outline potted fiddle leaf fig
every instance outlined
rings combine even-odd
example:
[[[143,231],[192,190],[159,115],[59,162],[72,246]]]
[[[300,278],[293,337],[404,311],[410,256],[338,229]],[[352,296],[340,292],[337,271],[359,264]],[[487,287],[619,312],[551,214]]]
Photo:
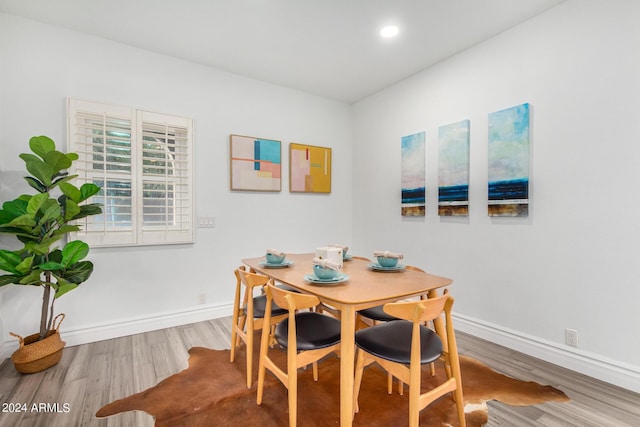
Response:
[[[100,187],[88,182],[78,188],[70,182],[78,175],[69,175],[68,170],[78,158],[77,153],[63,153],[57,150],[53,140],[45,136],[37,136],[30,139],[29,146],[33,154],[25,152],[19,156],[25,163],[29,175],[24,178],[35,191],[32,195],[24,194],[13,200],[3,202],[0,212],[0,233],[16,236],[17,241],[16,250],[0,249],[0,274],[0,286],[12,285],[41,287],[43,292],[39,332],[23,338],[16,334],[10,333],[19,339],[20,347],[11,357],[18,371],[28,373],[41,371],[59,362],[65,344],[60,338],[58,330],[64,314],[54,317],[54,304],[56,300],[87,280],[93,271],[93,262],[84,259],[90,250],[88,244],[79,240],[68,241],[68,234],[81,229],[73,221],[102,212],[100,205],[85,202],[100,191]]]

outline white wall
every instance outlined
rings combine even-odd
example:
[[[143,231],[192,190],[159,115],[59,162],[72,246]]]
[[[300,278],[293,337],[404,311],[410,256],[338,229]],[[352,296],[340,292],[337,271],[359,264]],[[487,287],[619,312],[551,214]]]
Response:
[[[191,117],[195,121],[196,193],[197,216],[215,216],[215,229],[197,229],[197,244],[166,247],[92,249],[90,256],[96,267],[90,280],[56,302],[57,311],[66,313],[63,331],[68,344],[86,340],[91,331],[100,331],[90,337],[101,338],[146,328],[159,327],[223,313],[229,314],[235,286],[233,271],[243,257],[261,256],[268,246],[291,252],[305,252],[329,243],[340,242],[351,246],[351,149],[352,127],[351,109],[348,105],[263,83],[104,40],[52,27],[0,13],[0,172],[0,196],[4,201],[30,189],[22,181],[24,163],[16,156],[28,150],[28,140],[32,135],[47,134],[66,150],[65,97],[72,97]],[[283,191],[279,193],[230,192],[229,187],[229,133],[277,139],[282,141]],[[290,142],[333,147],[333,185],[331,195],[290,194],[288,190],[288,147]],[[9,330],[26,336],[37,329],[39,316],[40,289],[14,286],[0,287],[0,341],[16,343],[8,334]],[[206,295],[207,305],[199,305],[201,293]],[[5,236],[1,244],[9,244]]]
[[[590,359],[635,377],[633,386],[640,390],[640,341],[637,337],[640,320],[640,262],[640,223],[637,218],[640,202],[640,167],[640,56],[636,53],[640,42],[640,2],[623,0],[611,2],[573,0],[354,105],[354,189],[354,234],[360,251],[387,249],[405,252],[407,262],[454,279],[453,289],[460,326],[494,338],[500,334],[515,347],[546,347],[548,352],[561,353],[574,364]],[[528,219],[504,219],[487,217],[487,114],[526,102],[532,106],[531,207]],[[468,218],[437,217],[438,126],[465,119],[471,120],[470,213]],[[423,219],[400,217],[400,137],[424,130],[427,136],[427,214]],[[564,345],[565,327],[579,331],[579,349],[575,351]],[[374,189],[368,195],[362,188]]]

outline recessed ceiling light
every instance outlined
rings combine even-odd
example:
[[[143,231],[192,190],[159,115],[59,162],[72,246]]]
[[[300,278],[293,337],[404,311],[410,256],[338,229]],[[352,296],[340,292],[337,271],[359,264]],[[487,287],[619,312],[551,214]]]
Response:
[[[398,26],[392,25],[391,25],[383,27],[380,31],[380,35],[384,38],[389,38],[394,37],[398,34],[399,30]]]

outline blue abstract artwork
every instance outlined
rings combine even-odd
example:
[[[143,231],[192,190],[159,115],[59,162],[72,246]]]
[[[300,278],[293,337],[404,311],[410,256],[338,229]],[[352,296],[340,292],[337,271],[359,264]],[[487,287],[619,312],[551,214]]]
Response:
[[[530,146],[530,105],[526,103],[489,114],[488,129],[488,216],[527,217],[529,210],[529,180]]]
[[[467,216],[469,211],[469,144],[470,124],[469,120],[465,120],[439,127],[439,152],[438,175],[438,215],[443,216]]]
[[[426,178],[425,171],[426,167],[425,148],[425,131],[410,135],[401,138],[401,183],[402,193],[401,212],[403,216],[424,216],[426,199],[425,194],[426,187],[425,182]]]

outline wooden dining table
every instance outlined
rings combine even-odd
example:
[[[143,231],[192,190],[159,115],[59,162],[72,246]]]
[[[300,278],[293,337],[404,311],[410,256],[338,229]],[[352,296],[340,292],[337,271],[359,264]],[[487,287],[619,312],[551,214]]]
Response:
[[[341,323],[340,394],[340,427],[351,426],[353,418],[353,403],[356,311],[394,301],[427,294],[430,298],[438,295],[438,290],[451,284],[451,279],[423,272],[406,269],[390,271],[376,271],[371,268],[372,261],[356,257],[343,263],[342,273],[350,277],[342,283],[317,284],[306,280],[304,276],[313,273],[313,253],[287,254],[286,261],[292,263],[286,267],[273,268],[265,265],[265,256],[243,259],[242,262],[252,269],[299,291],[315,295],[325,304],[338,310]],[[436,331],[442,336],[443,327],[441,323],[435,323]]]

